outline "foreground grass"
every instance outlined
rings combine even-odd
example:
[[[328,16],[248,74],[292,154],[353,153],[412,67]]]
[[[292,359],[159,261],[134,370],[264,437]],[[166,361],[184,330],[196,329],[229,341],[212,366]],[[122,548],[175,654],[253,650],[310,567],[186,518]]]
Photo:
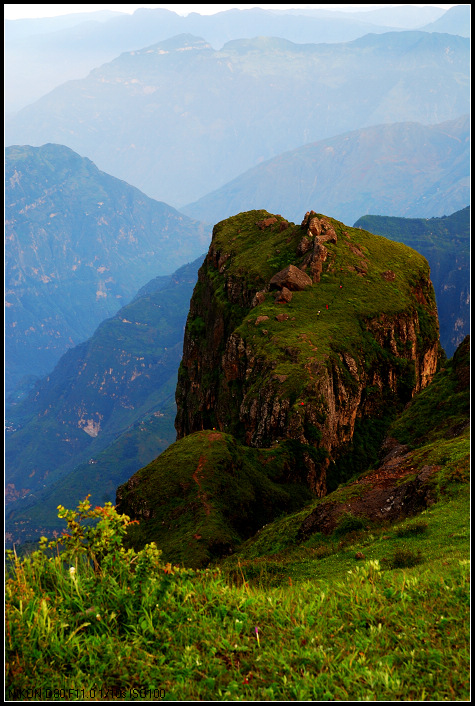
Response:
[[[327,557],[317,558],[309,545],[292,554],[278,585],[272,571],[253,578],[244,562],[237,565],[241,582],[231,580],[231,573],[214,568],[198,571],[179,569],[161,561],[160,552],[152,545],[139,552],[121,548],[120,518],[112,508],[95,508],[101,519],[87,546],[87,532],[72,532],[60,558],[41,550],[27,559],[14,561],[6,585],[6,694],[10,700],[262,700],[469,700],[469,592],[468,491],[465,483],[415,521],[401,523],[385,535],[362,533],[353,546],[351,538]],[[393,568],[397,549],[405,548],[421,559],[413,567]],[[354,548],[361,545],[368,560],[355,561]],[[380,549],[392,560],[383,562]],[[68,518],[80,526],[72,511]]]

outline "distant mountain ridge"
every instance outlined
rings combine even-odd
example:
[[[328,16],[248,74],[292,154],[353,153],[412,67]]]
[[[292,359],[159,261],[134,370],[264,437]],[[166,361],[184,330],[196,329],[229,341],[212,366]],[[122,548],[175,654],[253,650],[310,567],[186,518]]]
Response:
[[[403,217],[422,217],[443,216],[465,207],[470,202],[470,121],[468,115],[436,125],[425,125],[413,122],[372,126],[306,145],[284,153],[249,170],[219,189],[182,208],[182,212],[206,222],[215,223],[250,207],[281,211],[290,219],[296,219],[299,213],[311,207],[334,213],[337,218],[351,223],[366,213]]]
[[[305,8],[276,10],[253,9],[241,10],[233,9],[206,16],[193,12],[184,17],[163,8],[140,8],[131,15],[105,11],[31,20],[5,21],[5,96],[7,114],[15,112],[36,100],[65,81],[83,78],[89,71],[124,52],[143,47],[182,33],[188,33],[204,37],[215,49],[219,49],[229,40],[269,35],[288,39],[294,42],[315,42],[319,36],[326,42],[346,42],[371,32],[380,33],[397,29],[417,29],[435,20],[441,20],[437,32],[451,32],[452,23],[445,30],[444,12],[441,8],[403,6],[356,13],[332,12]],[[464,23],[469,29],[469,17]]]
[[[183,331],[202,256],[167,277],[158,277],[147,284],[128,305],[124,306],[115,316],[103,322],[89,339],[64,354],[51,374],[39,381],[31,394],[7,411],[6,458],[6,483],[9,531],[16,537],[15,523],[21,514],[23,540],[26,531],[32,531],[33,516],[35,529],[54,526],[57,520],[55,510],[62,497],[81,497],[92,491],[95,502],[114,499],[116,487],[133,473],[139,465],[150,461],[174,440],[174,394],[183,341]]]
[[[176,268],[200,255],[209,241],[209,232],[203,225],[162,203],[152,200],[133,187],[98,170],[92,162],[62,145],[48,144],[41,147],[21,146],[8,147],[6,151],[5,194],[5,283],[6,305],[5,316],[7,393],[26,375],[42,376],[49,373],[65,351],[90,336],[101,321],[110,316],[134,296],[139,288],[155,276],[171,274]]]
[[[405,31],[370,35],[342,44],[295,44],[285,39],[265,37],[231,41],[217,52],[202,38],[186,34],[125,54],[95,70],[85,79],[66,83],[23,110],[6,125],[6,143],[62,143],[90,158],[102,169],[143,190],[147,194],[178,207],[196,200],[261,162],[308,143],[372,125],[410,121],[432,124],[455,119],[469,111],[469,39],[451,35]]]
[[[470,37],[471,21],[471,5],[457,5],[449,8],[445,14],[432,22],[421,27],[424,31],[431,32],[440,32],[457,34],[461,36]]]

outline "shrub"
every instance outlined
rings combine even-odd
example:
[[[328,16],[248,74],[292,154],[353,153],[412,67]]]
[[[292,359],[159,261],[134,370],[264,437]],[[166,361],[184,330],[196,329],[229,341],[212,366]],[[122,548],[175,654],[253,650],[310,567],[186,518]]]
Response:
[[[397,528],[395,533],[397,537],[408,537],[425,533],[428,529],[428,523],[423,521],[419,521],[402,527]]]
[[[416,565],[422,562],[422,556],[420,551],[415,552],[409,549],[397,549],[390,563],[391,568],[408,568]]]
[[[334,531],[335,535],[339,536],[347,534],[351,532],[356,532],[366,528],[366,522],[365,518],[355,516],[350,513],[344,513],[339,519],[336,527]]]

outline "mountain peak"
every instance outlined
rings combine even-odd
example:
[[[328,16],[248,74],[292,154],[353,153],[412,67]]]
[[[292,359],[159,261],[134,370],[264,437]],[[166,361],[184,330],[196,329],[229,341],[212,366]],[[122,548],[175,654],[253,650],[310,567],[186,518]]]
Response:
[[[141,55],[155,52],[158,53],[162,53],[186,51],[197,50],[197,51],[208,50],[214,51],[210,44],[202,38],[189,34],[184,33],[139,50],[129,52],[129,55]]]

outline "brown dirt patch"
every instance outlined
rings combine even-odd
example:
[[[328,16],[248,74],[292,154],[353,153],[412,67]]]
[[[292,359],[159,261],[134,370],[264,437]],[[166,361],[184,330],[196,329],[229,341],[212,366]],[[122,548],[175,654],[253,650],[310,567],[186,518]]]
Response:
[[[322,503],[305,519],[299,530],[299,537],[302,541],[315,532],[331,533],[335,528],[341,515],[348,513],[375,521],[380,520],[394,521],[400,518],[418,513],[433,502],[430,487],[427,482],[431,475],[439,470],[440,466],[426,466],[418,467],[413,461],[413,456],[406,446],[396,444],[389,444],[390,448],[380,467],[347,486],[346,499],[341,502],[333,499]],[[355,489],[355,496],[351,497],[351,489]]]

